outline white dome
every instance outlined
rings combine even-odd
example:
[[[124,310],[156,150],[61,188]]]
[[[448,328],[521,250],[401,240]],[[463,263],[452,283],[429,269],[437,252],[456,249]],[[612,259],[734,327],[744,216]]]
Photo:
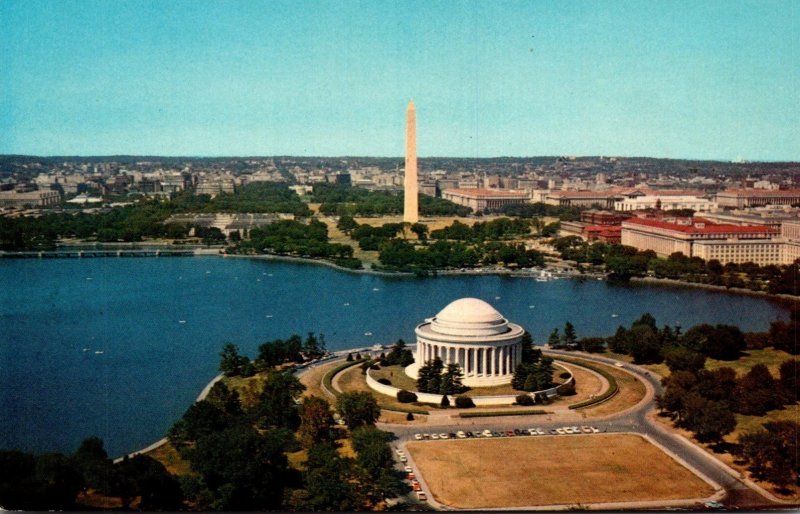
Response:
[[[443,309],[437,314],[436,319],[442,321],[459,323],[460,322],[495,322],[503,319],[503,316],[493,307],[485,301],[475,298],[462,298],[452,302]]]
[[[440,334],[456,336],[481,337],[501,334],[509,331],[508,322],[494,307],[482,300],[474,298],[463,298],[450,303],[431,320],[431,331]]]

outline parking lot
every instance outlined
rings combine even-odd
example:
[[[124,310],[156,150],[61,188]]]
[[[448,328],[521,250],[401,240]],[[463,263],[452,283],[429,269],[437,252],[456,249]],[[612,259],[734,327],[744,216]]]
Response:
[[[515,437],[555,435],[592,434],[606,432],[605,428],[602,429],[595,426],[585,425],[580,426],[574,425],[547,429],[537,427],[529,428],[499,429],[487,429],[471,431],[459,430],[455,432],[449,432],[417,433],[413,436],[416,441],[429,440],[467,439],[472,438]]]

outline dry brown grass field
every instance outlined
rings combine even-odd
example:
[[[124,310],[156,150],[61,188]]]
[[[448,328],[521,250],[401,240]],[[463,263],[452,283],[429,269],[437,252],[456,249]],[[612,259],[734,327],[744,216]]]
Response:
[[[618,412],[638,404],[644,397],[646,393],[646,389],[644,383],[629,373],[620,370],[611,366],[606,366],[596,363],[592,363],[593,366],[601,367],[613,375],[618,383],[619,389],[618,393],[608,400],[593,406],[579,410],[588,417],[592,417],[603,416]]]
[[[408,449],[436,501],[452,507],[469,509],[582,504],[633,501],[674,500],[709,497],[714,491],[712,487],[642,437],[631,434],[552,436],[499,439],[413,442],[408,444]]]
[[[304,397],[313,396],[324,398],[330,402],[334,401],[328,393],[324,391],[321,385],[322,380],[326,372],[342,363],[339,361],[332,361],[317,366],[300,375],[300,382],[307,387],[303,394]]]

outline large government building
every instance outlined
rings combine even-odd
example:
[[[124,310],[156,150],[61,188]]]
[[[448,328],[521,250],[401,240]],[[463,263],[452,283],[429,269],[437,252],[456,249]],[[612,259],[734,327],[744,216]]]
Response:
[[[413,378],[417,378],[418,367],[438,357],[446,364],[452,363],[459,364],[464,375],[463,384],[471,387],[492,386],[510,383],[514,369],[521,360],[521,339],[525,332],[523,328],[510,322],[488,303],[476,298],[462,298],[449,304],[434,317],[426,320],[416,327],[417,347],[414,364],[406,368],[406,373]]]

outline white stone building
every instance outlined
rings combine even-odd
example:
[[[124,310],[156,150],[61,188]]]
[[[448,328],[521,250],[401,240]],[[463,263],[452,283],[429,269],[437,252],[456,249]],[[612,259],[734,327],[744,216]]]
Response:
[[[511,323],[489,304],[476,298],[462,298],[451,303],[434,317],[426,320],[416,327],[417,347],[414,363],[406,368],[406,373],[413,378],[418,378],[418,369],[427,362],[439,357],[445,365],[452,363],[459,364],[464,375],[463,384],[472,387],[492,386],[510,383],[515,367],[521,360],[521,339],[525,332],[523,328],[518,325]]]

